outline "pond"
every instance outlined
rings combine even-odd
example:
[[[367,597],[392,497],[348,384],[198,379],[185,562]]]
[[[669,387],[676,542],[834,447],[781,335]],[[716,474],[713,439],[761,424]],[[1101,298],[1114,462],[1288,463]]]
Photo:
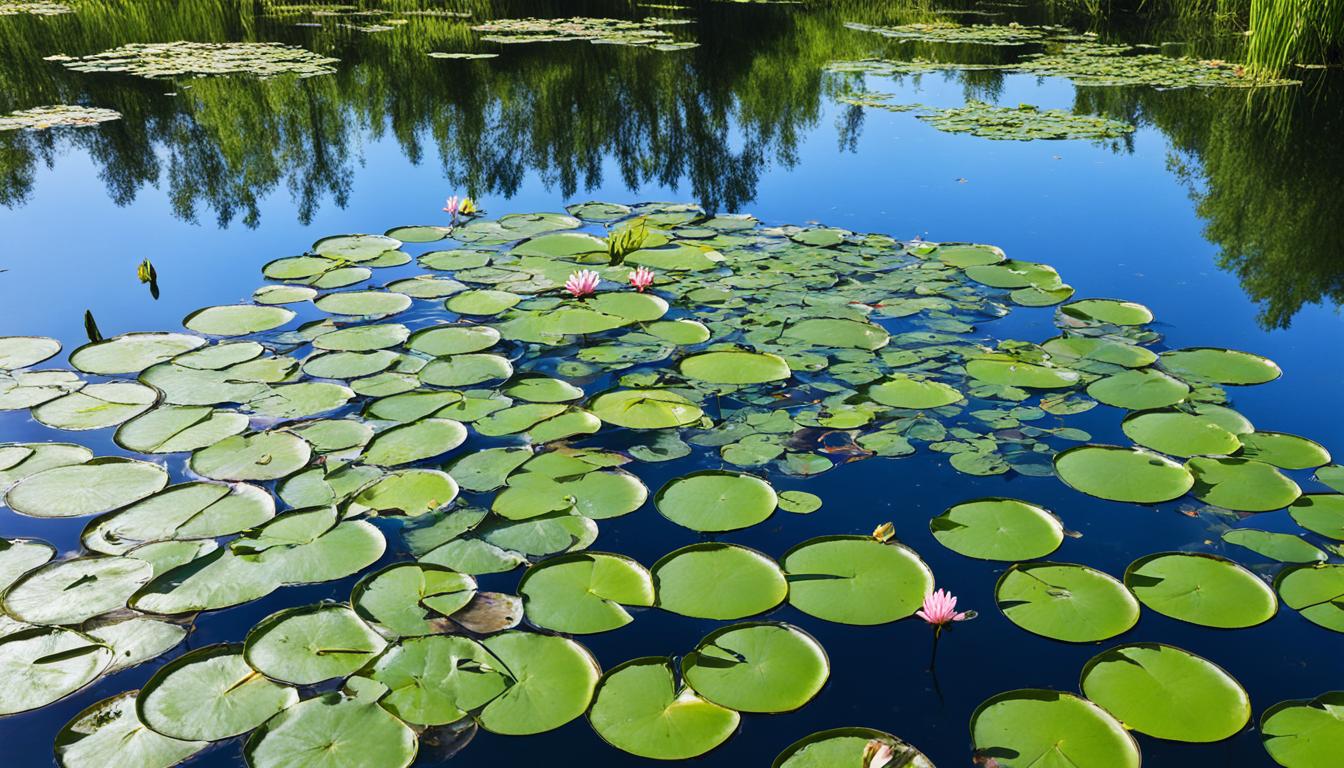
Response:
[[[0,302],[0,608],[0,736],[13,766],[285,766],[766,764],[863,768],[870,741],[894,747],[897,765],[1330,766],[1343,743],[1344,521],[1344,413],[1328,399],[1344,384],[1340,72],[1296,69],[1287,83],[1259,83],[1237,65],[1237,35],[1198,17],[1120,16],[1101,23],[1052,3],[501,1],[309,3],[64,0],[0,4]],[[957,596],[943,626],[926,621],[935,588]]]

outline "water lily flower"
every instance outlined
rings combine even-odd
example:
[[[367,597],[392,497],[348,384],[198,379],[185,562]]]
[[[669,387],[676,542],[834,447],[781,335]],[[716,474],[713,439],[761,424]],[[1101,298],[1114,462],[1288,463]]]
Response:
[[[600,281],[600,277],[597,272],[590,270],[581,270],[571,274],[564,285],[564,290],[568,292],[575,298],[582,298],[594,294]]]
[[[632,271],[629,276],[629,282],[637,291],[642,292],[651,286],[655,278],[655,274],[648,268],[641,266]]]
[[[449,213],[455,221],[460,209],[460,201],[458,196],[454,195],[447,198],[443,211]]]
[[[460,201],[458,211],[460,215],[469,217],[478,215],[481,211],[470,197],[463,197]]]
[[[863,768],[885,768],[895,759],[895,752],[892,746],[874,738],[866,743],[863,754],[862,763]]]
[[[916,615],[939,630],[948,623],[966,620],[971,612],[960,612],[956,611],[957,598],[946,590],[938,589],[924,598],[922,609],[917,611]]]

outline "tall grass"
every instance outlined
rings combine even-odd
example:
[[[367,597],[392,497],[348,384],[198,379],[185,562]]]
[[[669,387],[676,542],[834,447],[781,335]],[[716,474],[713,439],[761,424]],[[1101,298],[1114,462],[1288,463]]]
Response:
[[[1250,33],[1246,61],[1255,69],[1270,74],[1282,74],[1295,64],[1309,65],[1338,62],[1344,54],[1344,0],[1250,0],[1248,23]]]

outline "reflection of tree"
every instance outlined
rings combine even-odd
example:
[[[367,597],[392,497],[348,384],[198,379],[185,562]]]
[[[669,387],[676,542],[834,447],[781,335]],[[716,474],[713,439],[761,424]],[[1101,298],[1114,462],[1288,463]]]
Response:
[[[820,69],[850,37],[835,21],[771,8],[705,7],[694,26],[671,28],[701,41],[698,49],[673,53],[580,43],[507,47],[502,58],[481,62],[435,60],[427,52],[483,49],[466,21],[419,16],[394,31],[365,34],[329,22],[319,29],[294,26],[295,16],[266,14],[268,3],[86,0],[78,14],[0,27],[0,111],[50,103],[88,103],[119,110],[125,119],[96,130],[0,135],[0,202],[13,206],[29,198],[37,162],[53,162],[58,140],[84,149],[99,163],[110,197],[125,205],[146,185],[165,184],[176,214],[188,220],[208,210],[224,225],[236,219],[255,227],[261,198],[283,185],[289,189],[301,220],[307,221],[325,199],[344,206],[362,144],[390,135],[412,162],[423,162],[427,150],[437,152],[450,184],[477,194],[512,195],[530,173],[565,196],[601,184],[604,168],[614,164],[627,187],[689,185],[692,194],[709,207],[734,209],[752,199],[762,169],[773,162],[792,163],[798,137],[820,112]],[[338,56],[344,62],[339,75],[308,79],[221,78],[155,82],[114,74],[78,74],[41,59],[54,53],[87,54],[123,44],[179,39],[208,41],[274,39]],[[630,4],[611,1],[607,15],[628,15]],[[544,3],[526,2],[520,9],[544,16]],[[568,2],[552,8],[557,14],[574,13]],[[769,44],[743,46],[746,37]]]

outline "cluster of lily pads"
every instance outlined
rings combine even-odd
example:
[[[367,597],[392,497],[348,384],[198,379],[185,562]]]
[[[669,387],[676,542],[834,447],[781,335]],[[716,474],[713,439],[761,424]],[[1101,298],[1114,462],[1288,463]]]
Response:
[[[841,95],[837,100],[850,105],[896,112],[920,111],[919,118],[946,132],[967,133],[984,138],[1004,140],[1071,139],[1111,139],[1123,137],[1136,129],[1131,123],[1101,116],[1075,114],[1062,110],[1043,110],[1033,105],[1023,104],[1016,107],[1003,107],[969,99],[964,107],[937,108],[916,104],[904,104],[893,101],[895,94],[865,91]]]
[[[581,17],[542,19],[536,18],[498,19],[473,26],[472,29],[486,34],[481,37],[482,41],[506,44],[545,42],[583,41],[644,47],[662,51],[679,50],[696,47],[698,43],[687,41],[677,41],[662,26],[690,23],[689,20],[651,18],[642,20]]]
[[[299,47],[269,42],[245,42],[207,43],[178,41],[167,43],[135,43],[83,57],[74,57],[61,54],[45,57],[49,61],[60,62],[70,69],[81,72],[123,72],[148,78],[248,74],[263,78],[281,75],[309,77],[334,73],[337,59],[320,55]]]
[[[1071,31],[1062,27],[1031,26],[1014,23],[1003,25],[962,25],[951,22],[914,23],[896,26],[876,26],[850,22],[843,25],[849,29],[875,33],[897,40],[938,43],[968,43],[988,45],[1018,45],[1041,42],[1063,35],[1072,35]]]
[[[1269,359],[1228,349],[1154,350],[1153,313],[1129,301],[1074,298],[1056,271],[985,245],[923,243],[826,227],[767,226],[748,215],[709,215],[694,205],[590,203],[554,213],[517,214],[319,239],[305,254],[270,261],[250,303],[204,307],[183,319],[187,333],[125,333],[71,351],[68,370],[33,368],[62,350],[52,338],[0,337],[0,410],[28,409],[39,424],[69,432],[114,428],[117,445],[148,458],[100,457],[73,443],[0,444],[0,488],[11,511],[37,519],[90,518],[80,538],[87,553],[63,560],[35,538],[0,541],[0,714],[36,709],[179,645],[195,615],[253,601],[286,586],[362,575],[347,601],[286,609],[258,623],[243,643],[196,649],[161,668],[144,687],[94,704],[62,730],[56,753],[66,768],[100,764],[110,745],[132,745],[146,766],[170,766],[216,742],[251,732],[243,751],[252,766],[329,766],[332,753],[358,753],[361,766],[408,766],[421,740],[476,727],[503,734],[541,733],[585,715],[606,742],[634,754],[671,759],[704,754],[735,732],[741,713],[787,712],[807,704],[830,674],[824,650],[797,626],[756,620],[719,628],[681,659],[639,658],[604,672],[572,636],[617,630],[643,609],[727,622],[758,618],[786,602],[816,619],[871,627],[912,616],[935,582],[917,552],[882,535],[815,537],[774,558],[743,546],[709,541],[680,548],[648,567],[618,553],[591,551],[601,521],[640,511],[651,493],[629,466],[711,452],[733,467],[680,475],[651,495],[656,512],[677,525],[710,535],[763,524],[777,511],[808,515],[822,506],[815,494],[777,490],[757,471],[807,477],[851,460],[937,451],[960,473],[1055,475],[1080,493],[1144,505],[1184,497],[1246,514],[1286,508],[1306,531],[1344,541],[1344,494],[1304,494],[1287,472],[1318,468],[1317,479],[1344,493],[1344,471],[1312,440],[1257,428],[1227,405],[1227,387],[1268,383],[1281,373]],[[1044,561],[1071,534],[1051,512],[1021,499],[978,499],[956,505],[929,523],[937,541],[964,556],[1012,563],[995,589],[999,609],[1024,631],[1067,642],[1100,642],[1130,630],[1143,607],[1197,625],[1236,629],[1268,621],[1283,602],[1323,628],[1344,632],[1344,566],[1327,562],[1335,546],[1248,527],[1227,532],[1226,542],[1287,562],[1271,588],[1230,558],[1174,551],[1138,558],[1120,580],[1085,565]],[[1012,767],[1056,752],[1082,765],[1098,754],[1137,766],[1139,749],[1125,729],[1186,741],[1217,741],[1241,730],[1252,711],[1244,689],[1213,663],[1175,647],[1126,643],[1100,654],[1083,669],[1081,692],[1011,691],[986,701],[971,722],[976,750]],[[868,742],[883,741],[914,765],[929,765],[918,750],[883,732],[846,729],[815,734],[784,751],[775,766],[858,765]],[[1284,765],[1318,765],[1319,743],[1293,737],[1320,724],[1325,703],[1287,702],[1264,714],[1265,747]],[[1059,335],[1039,343],[985,339],[978,327],[1016,306],[1054,306]],[[1101,404],[1125,409],[1126,446],[1092,444],[1087,432],[1051,421]],[[605,231],[639,223],[644,241],[614,265]],[[479,591],[474,577],[522,570],[516,594]],[[597,294],[576,299],[562,289],[580,268],[600,275]],[[390,526],[414,558],[365,574],[385,554]],[[157,457],[184,453],[193,479],[173,485]],[[370,287],[375,271],[415,262],[424,272]],[[625,286],[633,266],[655,271],[649,292]],[[303,699],[297,687],[323,683],[326,690]]]
[[[121,118],[121,113],[111,109],[73,105],[52,105],[15,111],[5,115],[0,115],[0,131],[23,130],[43,130],[56,127],[74,127],[91,126]]]

